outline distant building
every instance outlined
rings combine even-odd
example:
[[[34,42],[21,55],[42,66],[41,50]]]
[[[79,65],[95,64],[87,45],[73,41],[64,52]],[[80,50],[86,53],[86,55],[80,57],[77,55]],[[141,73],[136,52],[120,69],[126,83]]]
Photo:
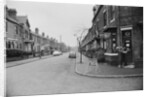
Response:
[[[37,56],[39,54],[40,50],[40,46],[41,42],[40,38],[41,38],[39,34],[39,29],[37,28],[35,28],[35,32],[31,32],[33,39],[33,48],[32,46],[33,50],[34,54],[35,52],[35,56]]]
[[[90,28],[88,33],[86,37],[83,39],[82,43],[82,47],[85,52],[93,51],[90,56],[94,56],[98,51],[102,50],[106,53],[104,54],[112,55],[118,53],[117,49],[115,48],[122,46],[130,49],[130,51],[127,55],[128,57],[127,59],[128,63],[133,64],[135,64],[138,68],[138,66],[142,66],[143,58],[143,7],[138,7],[118,6],[112,6],[104,5],[100,5],[93,8],[94,13],[94,17],[92,21],[93,23],[92,27]],[[108,61],[112,62],[119,59],[117,59],[112,56],[110,57],[105,57],[106,61]]]

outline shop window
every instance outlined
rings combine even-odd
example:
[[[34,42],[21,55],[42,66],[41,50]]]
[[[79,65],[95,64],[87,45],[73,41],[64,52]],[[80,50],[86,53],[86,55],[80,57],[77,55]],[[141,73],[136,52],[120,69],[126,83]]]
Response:
[[[117,40],[117,34],[116,36],[117,33],[116,32],[112,32],[111,34],[112,46],[112,51],[113,53],[116,52]]]
[[[104,47],[105,51],[107,47],[107,44],[105,40],[104,42]]]
[[[116,51],[116,43],[113,43],[112,48],[112,52],[115,53]]]

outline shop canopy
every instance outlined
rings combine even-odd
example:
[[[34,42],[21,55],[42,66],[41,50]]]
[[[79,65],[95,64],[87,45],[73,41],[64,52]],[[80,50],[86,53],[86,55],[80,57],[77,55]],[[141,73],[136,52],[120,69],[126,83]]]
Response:
[[[105,28],[104,28],[103,32],[112,32],[117,31],[117,27],[115,26],[109,26]]]

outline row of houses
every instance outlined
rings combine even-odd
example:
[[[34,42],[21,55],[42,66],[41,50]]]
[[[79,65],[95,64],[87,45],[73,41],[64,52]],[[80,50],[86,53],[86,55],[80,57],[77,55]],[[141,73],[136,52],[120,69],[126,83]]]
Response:
[[[18,16],[17,13],[16,9],[12,9],[7,7],[5,9],[5,25],[6,31],[5,35],[6,49],[6,57],[9,57],[10,54],[10,58],[11,57],[18,56],[21,54],[15,55],[14,54],[12,55],[11,53],[15,51],[18,52],[18,51],[23,52],[30,54],[33,54],[35,57],[41,50],[44,51],[43,54],[51,54],[54,49],[58,49],[59,45],[59,44],[56,39],[52,38],[49,38],[49,36],[46,36],[44,32],[40,35],[39,30],[38,28],[35,28],[35,31],[31,31],[30,26],[30,24],[27,16]]]
[[[99,5],[97,5],[93,7],[93,11],[94,15],[92,22],[92,27],[88,30],[88,34],[86,35],[82,41],[82,48],[83,52],[86,56],[98,58],[99,55],[96,54],[100,54],[97,52],[99,52],[103,53],[105,60],[106,61],[110,63],[115,63],[119,61],[118,47],[125,47],[130,49],[130,51],[126,56],[127,59],[126,59],[129,64],[133,64],[137,66],[143,66],[143,7],[139,7],[121,6]]]

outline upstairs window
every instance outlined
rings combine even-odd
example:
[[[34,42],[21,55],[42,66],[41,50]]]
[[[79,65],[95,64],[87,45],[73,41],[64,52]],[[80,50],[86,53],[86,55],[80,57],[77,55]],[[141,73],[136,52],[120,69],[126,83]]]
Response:
[[[115,6],[110,6],[110,20],[113,20],[115,17]]]
[[[16,34],[18,34],[18,27],[16,25],[15,28]]]
[[[107,14],[105,10],[103,14],[104,20],[104,26],[108,25],[107,24]]]

